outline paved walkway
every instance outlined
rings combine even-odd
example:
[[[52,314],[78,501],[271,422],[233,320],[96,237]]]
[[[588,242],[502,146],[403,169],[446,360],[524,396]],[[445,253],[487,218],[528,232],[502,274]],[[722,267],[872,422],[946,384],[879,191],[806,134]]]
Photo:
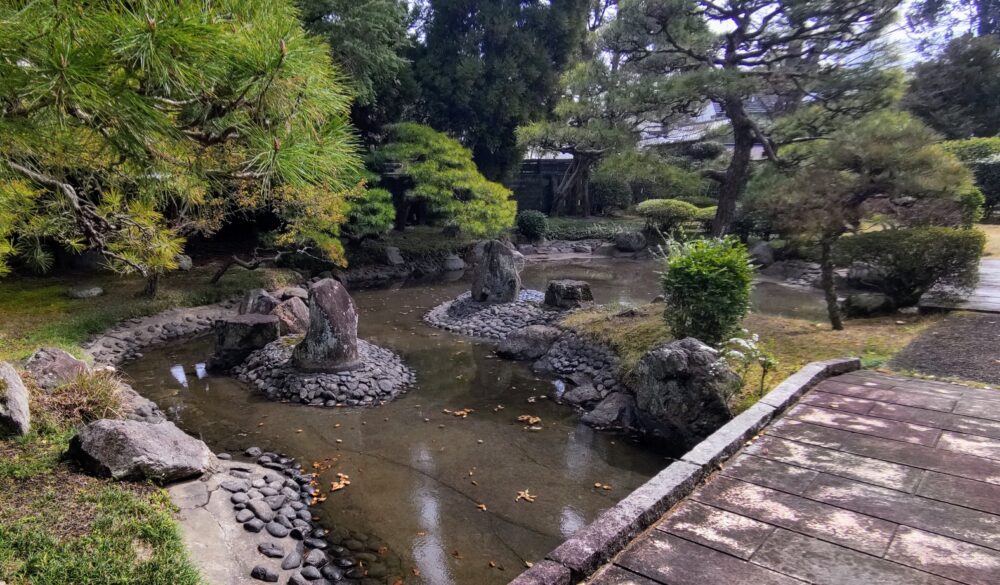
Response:
[[[924,308],[945,309],[960,309],[983,312],[1000,313],[1000,260],[994,259],[980,261],[980,279],[976,289],[969,295],[958,301],[941,299],[929,296],[920,302],[920,307]]]
[[[595,585],[791,585],[795,584],[862,585],[1000,584],[1000,392],[882,375],[861,370],[822,382],[686,499],[676,506],[590,581]]]

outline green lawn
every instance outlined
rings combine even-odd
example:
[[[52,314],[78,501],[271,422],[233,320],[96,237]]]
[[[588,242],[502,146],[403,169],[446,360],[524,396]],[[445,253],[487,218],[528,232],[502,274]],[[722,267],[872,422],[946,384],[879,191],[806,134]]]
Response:
[[[940,315],[895,315],[866,319],[847,320],[845,330],[834,331],[825,323],[758,313],[747,315],[742,325],[752,333],[758,334],[762,343],[778,359],[778,364],[764,379],[764,388],[771,388],[806,364],[812,361],[851,356],[861,357],[865,367],[880,367],[926,328],[944,317]],[[562,322],[585,336],[608,345],[621,357],[625,376],[631,376],[639,360],[647,351],[672,339],[662,318],[663,304],[649,304],[619,315],[621,308],[599,308],[573,312]],[[748,407],[759,398],[760,370],[747,376],[739,405],[740,409]]]
[[[269,288],[292,282],[294,274],[283,270],[260,269],[252,272],[232,267],[217,286],[209,283],[216,266],[202,266],[187,272],[176,272],[162,278],[159,296],[155,300],[137,296],[143,288],[143,279],[134,276],[126,277],[109,274],[31,278],[13,277],[0,280],[0,360],[15,360],[24,358],[41,346],[56,346],[78,355],[81,343],[89,336],[125,319],[150,315],[172,307],[201,305],[219,301],[254,287]],[[107,293],[90,299],[70,299],[65,292],[69,286],[100,285]]]

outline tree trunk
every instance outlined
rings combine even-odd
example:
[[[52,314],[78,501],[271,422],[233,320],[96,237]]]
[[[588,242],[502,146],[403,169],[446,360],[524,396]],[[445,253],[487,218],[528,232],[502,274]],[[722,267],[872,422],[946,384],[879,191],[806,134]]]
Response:
[[[396,212],[394,220],[394,229],[397,231],[404,231],[406,226],[411,207],[411,203],[404,196],[397,202],[395,202]]]
[[[717,211],[711,227],[711,235],[717,237],[725,236],[735,218],[737,201],[742,194],[749,179],[750,163],[755,137],[752,123],[744,108],[740,99],[734,98],[724,102],[724,108],[731,123],[734,140],[734,147],[731,159],[720,188]]]
[[[833,238],[825,238],[820,242],[821,250],[821,284],[826,302],[828,314],[832,328],[835,330],[843,330],[844,326],[841,318],[839,306],[834,284],[834,270],[832,258],[832,252]]]
[[[160,273],[154,272],[148,276],[141,296],[152,299],[157,298]]]
[[[592,205],[589,187],[590,179],[590,166],[586,165],[583,169],[581,175],[581,183],[582,195],[581,200],[582,212],[582,216],[586,218],[590,218]]]
[[[977,36],[1000,35],[1000,0],[980,0],[976,3],[977,9]]]

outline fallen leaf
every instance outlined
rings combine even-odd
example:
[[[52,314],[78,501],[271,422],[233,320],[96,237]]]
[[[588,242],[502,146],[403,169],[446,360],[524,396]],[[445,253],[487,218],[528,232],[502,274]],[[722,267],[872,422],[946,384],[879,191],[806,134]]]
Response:
[[[535,502],[537,496],[530,494],[529,489],[524,489],[526,490],[519,491],[515,500],[517,502],[523,499],[527,502],[531,503]]]
[[[452,553],[452,556],[457,559],[462,559],[463,557],[459,552],[458,550],[454,550]]]
[[[543,420],[539,417],[530,415],[522,415],[517,418],[518,422],[523,422],[529,425],[536,425]]]
[[[487,510],[487,506],[485,504],[481,503],[477,505],[477,508],[483,511],[485,511]]]

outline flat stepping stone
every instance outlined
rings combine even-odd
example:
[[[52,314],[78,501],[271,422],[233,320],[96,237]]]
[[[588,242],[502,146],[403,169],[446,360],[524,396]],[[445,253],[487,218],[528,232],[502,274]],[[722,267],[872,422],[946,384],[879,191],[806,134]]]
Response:
[[[266,542],[258,545],[258,551],[265,556],[272,558],[282,558],[284,554],[283,548],[271,542]]]

